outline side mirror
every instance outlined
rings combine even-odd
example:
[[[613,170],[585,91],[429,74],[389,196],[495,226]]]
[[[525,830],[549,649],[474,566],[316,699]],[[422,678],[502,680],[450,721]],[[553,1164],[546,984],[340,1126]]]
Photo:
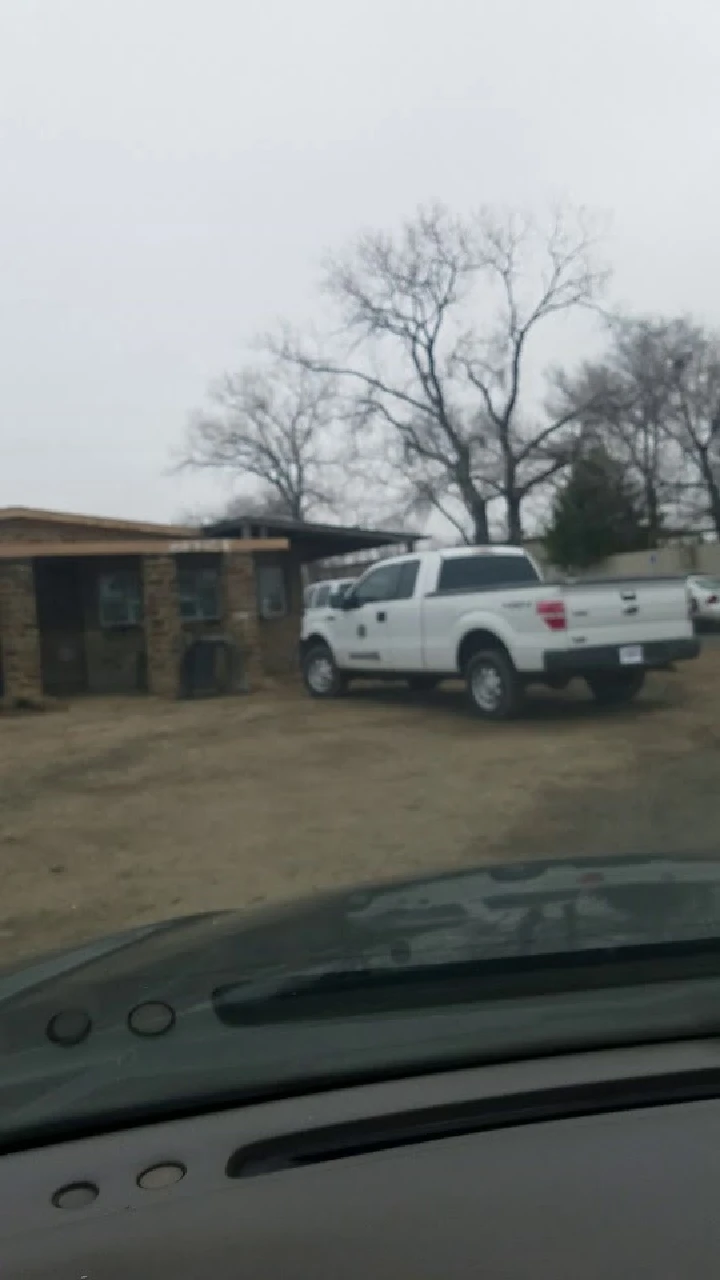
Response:
[[[344,611],[348,611],[356,609],[359,607],[359,602],[351,591],[347,591],[341,596],[337,607]]]

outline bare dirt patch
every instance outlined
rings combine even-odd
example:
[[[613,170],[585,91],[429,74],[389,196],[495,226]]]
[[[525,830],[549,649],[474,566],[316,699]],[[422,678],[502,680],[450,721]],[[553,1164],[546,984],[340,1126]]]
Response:
[[[252,698],[166,704],[155,700],[77,701],[66,712],[0,718],[0,961],[119,927],[185,912],[290,897],[316,889],[474,863],[495,857],[659,847],[709,848],[719,827],[720,799],[713,800],[720,762],[720,650],[711,650],[676,674],[653,676],[638,703],[619,712],[600,713],[583,694],[537,695],[522,721],[505,725],[483,724],[467,712],[461,690],[450,686],[420,700],[399,689],[361,689],[343,701],[314,704],[294,688]]]

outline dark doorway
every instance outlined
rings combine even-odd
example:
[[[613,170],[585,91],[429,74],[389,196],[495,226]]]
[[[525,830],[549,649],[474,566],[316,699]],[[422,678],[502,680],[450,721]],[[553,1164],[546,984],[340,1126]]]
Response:
[[[40,634],[41,660],[44,693],[59,696],[82,693],[87,690],[87,667],[85,645],[85,626],[81,570],[81,562],[76,559],[59,558],[35,561],[35,576],[38,625]]]

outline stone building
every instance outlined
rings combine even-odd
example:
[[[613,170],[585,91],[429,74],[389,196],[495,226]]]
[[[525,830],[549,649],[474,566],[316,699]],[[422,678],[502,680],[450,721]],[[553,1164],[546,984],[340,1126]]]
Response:
[[[287,674],[295,668],[302,603],[302,570],[309,561],[408,540],[406,535],[284,521],[232,520],[199,529],[20,508],[0,508],[0,695],[12,705],[50,695],[149,693],[174,698],[183,692],[188,652],[199,639],[205,652],[221,651],[234,657],[222,687],[229,692],[255,686],[263,677]]]

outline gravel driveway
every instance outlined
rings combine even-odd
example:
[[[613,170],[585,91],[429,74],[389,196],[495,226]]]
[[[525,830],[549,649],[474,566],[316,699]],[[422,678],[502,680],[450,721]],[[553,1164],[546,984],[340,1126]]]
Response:
[[[323,888],[474,864],[484,860],[576,852],[714,848],[720,819],[720,648],[711,643],[699,661],[650,679],[641,698],[628,709],[601,713],[581,688],[567,695],[537,694],[523,719],[509,724],[485,724],[471,717],[460,689],[449,685],[422,699],[399,688],[360,688],[345,700],[316,704],[293,687],[254,697],[191,703],[162,703],[149,699],[76,702],[66,710],[0,720],[0,961],[120,927],[187,912],[291,897]]]

